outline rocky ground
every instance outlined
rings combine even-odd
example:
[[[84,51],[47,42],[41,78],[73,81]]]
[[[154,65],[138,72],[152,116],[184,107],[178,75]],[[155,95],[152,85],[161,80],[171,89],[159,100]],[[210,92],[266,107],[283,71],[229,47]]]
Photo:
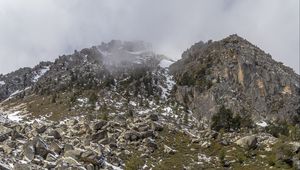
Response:
[[[226,169],[300,169],[300,100],[299,76],[289,68],[275,61],[267,54],[249,42],[235,34],[220,41],[199,42],[183,53],[183,58],[175,63],[164,56],[155,54],[145,42],[129,42],[113,41],[79,51],[75,51],[74,54],[61,56],[53,62],[42,62],[34,68],[24,68],[0,77],[0,170],[15,169],[19,170],[36,169],[80,169],[84,170],[113,169],[177,170]]]
[[[267,133],[259,126],[256,127],[257,133],[243,132],[233,132],[223,133],[205,129],[201,130],[198,128],[187,125],[165,122],[165,117],[157,114],[153,114],[128,116],[121,116],[109,117],[104,119],[98,119],[91,117],[78,117],[59,122],[37,120],[32,122],[17,122],[7,121],[0,124],[0,153],[1,157],[0,162],[0,169],[16,169],[20,170],[29,169],[85,169],[89,170],[98,169],[211,169],[277,169],[293,167],[299,169],[300,162],[299,158],[300,142],[284,141]]]

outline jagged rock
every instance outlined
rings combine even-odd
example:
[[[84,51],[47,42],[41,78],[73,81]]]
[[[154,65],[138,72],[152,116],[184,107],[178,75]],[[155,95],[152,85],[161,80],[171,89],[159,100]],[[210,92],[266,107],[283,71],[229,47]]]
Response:
[[[49,134],[49,136],[55,137],[53,138],[55,139],[61,139],[61,137],[60,133],[56,130],[52,130]]]
[[[129,131],[124,134],[124,138],[125,140],[134,141],[139,140],[141,136],[138,132],[134,131]]]
[[[151,114],[148,116],[148,120],[149,119],[153,121],[158,121],[159,119],[157,114]]]
[[[42,139],[38,138],[37,137],[34,141],[35,145],[35,153],[36,155],[40,155],[41,157],[46,158],[47,154],[50,152],[47,145]]]
[[[293,153],[298,153],[300,150],[300,142],[290,142],[292,143],[288,143],[291,145]]]
[[[12,132],[12,129],[6,127],[0,124],[0,142],[2,142],[8,139]]]
[[[100,156],[98,156],[95,152],[89,151],[85,152],[84,152],[81,157],[80,160],[81,161],[85,163],[86,164],[93,164],[95,166],[101,167],[105,164],[104,163]]]
[[[7,165],[0,162],[0,170],[10,170],[11,168]]]
[[[73,150],[74,149],[73,145],[68,144],[64,144],[63,148],[64,152],[66,152],[70,150]]]
[[[251,149],[255,149],[257,146],[257,137],[254,135],[250,136],[246,136],[236,141],[235,143],[241,147]]]
[[[62,147],[57,143],[53,141],[52,141],[50,145],[49,146],[49,150],[58,154],[59,155],[62,151]]]
[[[293,162],[293,166],[296,170],[300,170],[300,160],[298,159],[294,159]]]
[[[34,159],[35,153],[35,147],[33,143],[31,142],[26,143],[23,147],[23,154],[28,160],[32,161]]]
[[[75,159],[75,160],[79,160],[81,156],[81,154],[84,152],[82,150],[76,149],[74,150],[69,150],[64,153],[64,157],[71,157]]]
[[[164,145],[164,152],[170,154],[175,154],[177,151],[173,149],[166,145]]]
[[[53,162],[55,162],[57,158],[54,154],[50,153],[49,152],[46,158],[46,161]]]
[[[162,131],[163,130],[163,126],[155,122],[152,122],[151,125],[151,129],[155,131]]]
[[[104,127],[107,123],[107,122],[103,120],[101,120],[97,122],[96,123],[93,128],[95,131],[101,130],[103,126]]]
[[[155,137],[154,131],[147,131],[145,132],[141,132],[140,134],[141,138],[144,138],[153,137],[151,138]]]
[[[20,139],[24,139],[25,138],[24,135],[20,134],[18,131],[14,130],[13,130],[11,134],[11,139],[13,140]]]
[[[52,162],[46,161],[45,162],[43,166],[43,168],[50,169],[54,169],[56,166],[56,162]]]
[[[152,140],[148,139],[147,141],[146,139],[146,146],[150,148],[150,152],[154,152],[158,147],[154,140]]]
[[[216,113],[221,105],[224,105],[235,113],[249,113],[254,117],[259,117],[264,116],[269,117],[273,116],[285,120],[293,121],[292,119],[300,105],[299,104],[300,97],[299,92],[299,76],[291,69],[278,62],[274,61],[271,56],[246,40],[236,35],[232,35],[222,40],[218,41],[203,43],[204,42],[197,43],[183,53],[181,59],[170,66],[170,70],[176,81],[176,89],[175,96],[176,100],[183,104],[187,105],[189,109],[193,111],[194,115],[199,118],[207,117],[210,119],[212,115]]]
[[[6,144],[2,145],[0,145],[0,151],[3,150],[4,152],[4,153],[8,154],[12,154],[11,153],[13,150],[13,148],[12,148]]]
[[[36,131],[41,134],[42,133],[43,133],[47,130],[47,126],[46,125],[42,125],[37,127],[36,126]]]
[[[107,137],[107,132],[105,130],[101,130],[103,131],[100,131],[96,133],[91,135],[91,140],[94,141],[98,141],[103,139]]]
[[[32,168],[27,164],[16,163],[18,164],[14,164],[14,170],[31,170]]]

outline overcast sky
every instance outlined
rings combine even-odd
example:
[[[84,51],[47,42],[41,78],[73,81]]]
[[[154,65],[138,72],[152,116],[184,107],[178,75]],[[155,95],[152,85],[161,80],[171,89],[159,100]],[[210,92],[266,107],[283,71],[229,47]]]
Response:
[[[52,61],[60,55],[72,53],[75,49],[79,49],[115,39],[128,40],[143,40],[152,43],[157,51],[175,59],[180,58],[182,52],[198,41],[218,40],[235,33],[247,39],[272,55],[274,59],[278,60],[291,67],[299,74],[299,0],[0,0],[0,73],[6,73],[25,66],[32,66],[43,60],[48,60]]]

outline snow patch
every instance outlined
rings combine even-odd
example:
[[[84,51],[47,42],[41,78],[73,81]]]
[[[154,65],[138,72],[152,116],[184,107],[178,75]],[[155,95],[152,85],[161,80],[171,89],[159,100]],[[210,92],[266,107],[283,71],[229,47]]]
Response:
[[[5,82],[4,81],[0,81],[0,86],[5,85]]]
[[[175,62],[173,62],[169,60],[164,59],[160,61],[159,66],[163,68],[168,68],[170,65],[174,63]]]
[[[137,106],[137,105],[134,101],[130,101],[129,104],[133,106]]]
[[[11,113],[7,115],[8,119],[15,122],[21,122],[19,121],[23,120],[23,116],[19,115],[20,111],[16,111],[16,112]]]
[[[261,127],[267,127],[269,125],[264,121],[260,121],[255,124]]]
[[[40,70],[39,69],[39,73],[38,71],[36,75],[33,79],[33,82],[37,82],[40,78],[41,77],[48,71],[49,71],[50,67],[51,66],[46,66],[46,67]]]

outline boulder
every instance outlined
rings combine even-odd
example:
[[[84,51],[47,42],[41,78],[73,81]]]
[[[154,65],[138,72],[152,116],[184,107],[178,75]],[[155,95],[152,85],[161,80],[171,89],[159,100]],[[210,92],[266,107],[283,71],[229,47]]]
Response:
[[[2,125],[0,125],[0,142],[2,142],[8,139],[12,132],[12,129],[6,127]]]
[[[101,120],[100,120],[94,124],[93,129],[96,131],[101,130],[103,126],[104,127],[107,123],[107,121]]]
[[[101,131],[100,131],[96,133],[91,135],[91,140],[94,141],[98,141],[103,139],[107,137],[107,132],[103,130]]]
[[[77,149],[73,149],[75,150],[69,150],[64,153],[64,157],[71,157],[75,159],[75,160],[79,160],[81,156],[81,155],[83,152],[84,151]]]
[[[26,143],[23,147],[23,154],[25,158],[31,161],[34,159],[35,153],[35,148],[33,143],[31,142]]]
[[[47,145],[42,139],[38,138],[37,137],[34,141],[35,145],[35,154],[40,156],[44,158],[46,158],[47,154],[50,152]]]
[[[52,130],[48,135],[54,137],[54,139],[61,139],[61,137],[60,133],[56,130]]]
[[[152,122],[151,125],[151,129],[154,131],[162,131],[163,130],[163,126],[161,124],[154,122]]]
[[[52,141],[50,145],[49,146],[50,151],[54,152],[59,155],[62,151],[62,147],[57,143],[53,141]]]
[[[134,141],[138,141],[136,140],[140,139],[141,136],[138,132],[134,131],[129,131],[124,134],[124,138],[125,140]]]
[[[166,145],[164,145],[164,152],[170,154],[175,154],[177,151],[173,149]]]
[[[157,114],[150,114],[147,118],[153,121],[158,121],[159,119]]]
[[[254,135],[250,136],[246,136],[236,141],[235,143],[241,147],[249,149],[255,149],[257,146],[257,137]]]
[[[4,164],[0,162],[0,170],[10,170],[11,168],[10,169],[9,165]]]

